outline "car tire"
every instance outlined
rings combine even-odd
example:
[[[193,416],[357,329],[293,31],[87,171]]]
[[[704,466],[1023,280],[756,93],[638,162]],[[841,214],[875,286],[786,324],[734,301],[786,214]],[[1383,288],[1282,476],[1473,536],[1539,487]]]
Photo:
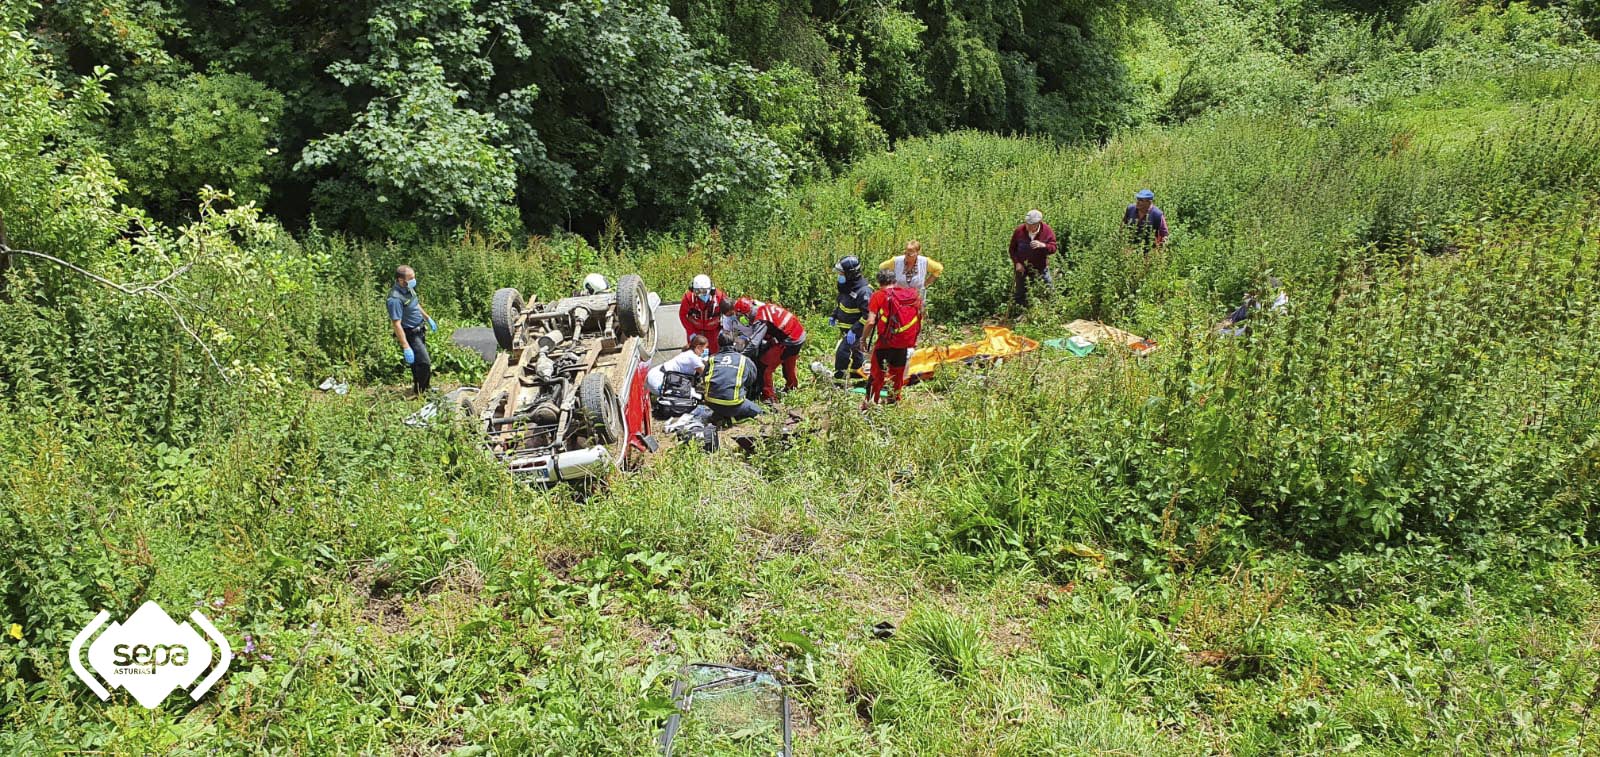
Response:
[[[492,301],[491,318],[494,335],[500,349],[508,351],[512,348],[515,332],[524,304],[523,298],[517,289],[508,287],[495,291]]]
[[[651,311],[648,301],[648,291],[641,277],[635,274],[623,275],[619,280],[616,292],[616,311],[619,329],[623,337],[645,337],[651,332]]]
[[[589,425],[598,444],[611,444],[622,440],[625,434],[625,424],[621,402],[608,383],[604,374],[596,372],[588,375],[580,384],[578,391],[578,407],[581,419]]]

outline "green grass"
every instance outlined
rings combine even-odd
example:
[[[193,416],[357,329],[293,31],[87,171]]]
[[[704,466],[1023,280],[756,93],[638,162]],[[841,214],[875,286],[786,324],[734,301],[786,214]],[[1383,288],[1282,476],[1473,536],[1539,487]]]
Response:
[[[800,754],[1590,753],[1600,749],[1600,584],[1593,568],[1600,483],[1600,366],[1592,342],[1600,312],[1600,139],[1591,87],[1491,87],[1467,104],[1430,96],[1341,113],[1324,123],[1225,116],[1174,129],[1130,133],[1092,150],[968,133],[906,143],[794,196],[770,229],[595,248],[568,238],[509,245],[471,238],[404,250],[313,236],[292,251],[324,262],[307,286],[270,305],[295,362],[265,379],[176,395],[161,448],[137,420],[104,409],[135,378],[107,376],[105,394],[67,391],[76,375],[43,375],[0,402],[0,598],[24,639],[0,638],[0,752],[641,754],[651,752],[673,671],[687,661],[730,662],[778,671],[797,697]],[[417,266],[428,303],[451,323],[481,323],[489,291],[504,283],[556,297],[586,268],[637,269],[667,295],[705,267],[732,290],[779,299],[821,332],[832,258],[852,251],[876,258],[916,236],[950,271],[934,286],[932,340],[968,333],[1005,309],[1004,241],[1019,215],[1037,205],[1069,242],[1064,291],[1017,322],[1027,334],[1055,337],[1070,317],[1097,317],[1159,339],[1162,350],[1143,360],[1110,349],[1084,361],[1041,352],[992,368],[949,369],[898,408],[861,417],[850,398],[807,385],[792,401],[807,417],[800,435],[751,457],[678,448],[593,496],[515,485],[457,428],[409,429],[377,306],[383,270],[404,259]],[[236,645],[249,633],[258,644],[200,704],[175,697],[151,713],[122,695],[103,705],[73,679],[64,659],[68,641],[99,606],[123,614],[147,598],[175,611],[200,605]],[[1114,224],[1133,189],[1152,185],[1176,227],[1170,250],[1148,263],[1123,251]],[[1219,339],[1209,329],[1267,267],[1288,282],[1293,306],[1243,339]],[[364,382],[343,398],[307,389],[329,371]],[[11,366],[54,365],[39,354],[13,349]]]

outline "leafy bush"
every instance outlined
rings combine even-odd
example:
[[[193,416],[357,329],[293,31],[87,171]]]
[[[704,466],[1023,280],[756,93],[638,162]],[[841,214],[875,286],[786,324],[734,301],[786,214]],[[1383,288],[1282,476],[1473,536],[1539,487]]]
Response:
[[[221,73],[212,75],[192,74],[171,83],[149,81],[127,91],[118,103],[108,143],[115,145],[110,157],[136,203],[151,212],[168,218],[192,215],[193,209],[181,204],[207,186],[231,192],[240,202],[261,202],[267,199],[269,183],[278,179],[283,167],[277,156],[278,129],[285,105],[282,95],[244,74]]]
[[[1442,40],[1449,25],[1461,9],[1457,0],[1430,0],[1414,6],[1407,12],[1401,25],[1404,41],[1414,52],[1421,52],[1434,46]]]
[[[427,58],[430,48],[421,42],[412,54],[419,58],[401,70],[367,74],[354,65],[338,69],[345,84],[363,84],[380,91],[347,131],[314,140],[307,145],[296,169],[315,171],[329,177],[323,189],[324,207],[331,218],[353,228],[374,232],[392,229],[394,221],[416,215],[438,223],[477,221],[502,230],[510,230],[516,180],[514,154],[500,143],[507,130],[495,117],[461,105],[465,92],[452,88],[445,80],[443,67]]]

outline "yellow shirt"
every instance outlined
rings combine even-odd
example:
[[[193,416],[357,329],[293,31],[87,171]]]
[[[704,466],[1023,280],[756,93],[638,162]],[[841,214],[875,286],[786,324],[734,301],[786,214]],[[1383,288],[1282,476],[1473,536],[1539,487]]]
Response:
[[[943,273],[943,264],[926,255],[919,255],[918,269],[925,267],[926,281],[916,281],[918,271],[906,271],[902,272],[897,270],[897,263],[903,261],[904,255],[889,258],[879,265],[879,270],[895,270],[897,277],[897,283],[921,290]],[[905,268],[902,262],[899,268]]]

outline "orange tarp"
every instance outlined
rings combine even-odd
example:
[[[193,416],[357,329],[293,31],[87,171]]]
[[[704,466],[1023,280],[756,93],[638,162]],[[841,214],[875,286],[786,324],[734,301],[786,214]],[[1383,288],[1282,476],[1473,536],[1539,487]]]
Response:
[[[966,360],[974,357],[1003,358],[1039,349],[1039,342],[1021,336],[1004,327],[984,327],[985,337],[981,340],[968,343],[935,347],[917,347],[907,367],[907,374],[913,376],[933,372],[940,363]]]

